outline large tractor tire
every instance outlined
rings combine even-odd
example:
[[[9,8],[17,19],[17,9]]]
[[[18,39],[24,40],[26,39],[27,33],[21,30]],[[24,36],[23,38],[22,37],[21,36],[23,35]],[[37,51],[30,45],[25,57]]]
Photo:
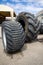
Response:
[[[2,23],[2,37],[4,49],[6,52],[11,53],[19,50],[23,47],[25,40],[25,36],[24,31],[22,27],[19,22],[15,21],[6,21]]]
[[[43,34],[43,23],[41,21],[40,23],[41,25],[40,30],[40,34]]]
[[[26,41],[30,41],[30,42],[36,39],[39,32],[40,26],[40,22],[37,22],[37,20],[33,14],[25,12],[20,13],[17,17],[16,20],[21,23],[23,27],[26,34]]]
[[[43,21],[41,20],[37,20],[41,23],[40,24],[39,34],[43,34]],[[38,19],[37,16],[36,18]],[[40,19],[40,18],[39,17],[39,19]]]
[[[40,11],[36,14],[36,18],[37,18],[39,22],[40,20],[40,26],[41,24],[40,30],[40,34],[43,34],[43,10],[41,11]]]

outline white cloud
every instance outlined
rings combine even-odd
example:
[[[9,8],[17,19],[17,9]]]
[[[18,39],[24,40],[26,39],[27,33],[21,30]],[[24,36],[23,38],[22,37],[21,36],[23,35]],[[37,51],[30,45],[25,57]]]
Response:
[[[9,0],[12,2],[18,2],[16,3],[21,2],[25,2],[30,3],[34,2],[36,6],[43,6],[43,0]]]
[[[13,2],[33,2],[34,0],[9,0]],[[36,0],[35,1],[36,1]]]
[[[23,2],[27,2],[27,4],[31,3],[31,4],[38,7],[43,6],[43,0],[9,0],[12,2],[17,2],[15,3]],[[33,3],[34,4],[32,4],[32,3]]]
[[[33,13],[37,13],[39,11],[43,9],[43,8],[33,7],[35,6],[29,5],[23,5],[19,3],[20,4],[14,4],[16,5],[9,3],[7,3],[7,5],[13,8],[17,15],[20,11],[21,12],[24,11]]]
[[[43,5],[43,1],[42,0],[38,2],[42,7]]]
[[[38,1],[43,2],[43,0],[11,0],[9,1],[16,2],[40,2]]]

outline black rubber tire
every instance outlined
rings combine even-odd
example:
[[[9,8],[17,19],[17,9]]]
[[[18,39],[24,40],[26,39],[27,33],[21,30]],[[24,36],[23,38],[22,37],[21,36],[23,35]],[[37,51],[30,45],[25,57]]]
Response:
[[[43,34],[43,24],[42,26],[43,23],[41,23],[40,32],[40,34]]]
[[[32,41],[36,39],[39,32],[40,26],[40,22],[37,22],[37,20],[33,14],[26,12],[22,12],[17,16],[16,20],[21,23],[24,29],[26,32],[26,40],[28,41]],[[23,22],[25,25],[22,24]]]
[[[19,22],[15,21],[4,21],[2,24],[2,37],[3,41],[4,49],[6,52],[11,53],[16,51],[21,50],[22,46],[23,47],[25,40],[25,34],[23,29]],[[3,37],[3,30],[4,30],[6,38],[6,47],[5,49],[5,45]]]
[[[41,30],[39,30],[41,35],[42,33],[43,35],[43,24],[40,20],[40,26],[41,24],[40,29]]]
[[[39,22],[40,20],[40,26],[41,24],[40,30],[40,34],[43,34],[43,10],[39,11],[37,14],[36,12],[36,17],[38,20]]]

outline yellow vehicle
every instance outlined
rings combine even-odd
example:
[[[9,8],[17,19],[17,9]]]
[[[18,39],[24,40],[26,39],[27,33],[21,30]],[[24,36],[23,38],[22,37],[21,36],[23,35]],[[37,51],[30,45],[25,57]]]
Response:
[[[11,20],[12,19],[13,21],[13,19],[16,15],[12,8],[8,6],[4,5],[0,5],[0,18],[1,22],[0,23],[4,22],[3,21],[3,19],[4,21],[7,16],[9,20],[9,16]]]

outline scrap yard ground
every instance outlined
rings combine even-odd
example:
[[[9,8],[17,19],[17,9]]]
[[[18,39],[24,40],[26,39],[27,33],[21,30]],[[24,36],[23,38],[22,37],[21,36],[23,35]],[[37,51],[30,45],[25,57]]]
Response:
[[[26,43],[23,47],[21,51],[17,52],[14,54],[6,54],[3,49],[2,39],[1,32],[1,26],[0,29],[0,65],[43,65],[43,35],[39,35],[38,38],[39,39],[31,43]]]

